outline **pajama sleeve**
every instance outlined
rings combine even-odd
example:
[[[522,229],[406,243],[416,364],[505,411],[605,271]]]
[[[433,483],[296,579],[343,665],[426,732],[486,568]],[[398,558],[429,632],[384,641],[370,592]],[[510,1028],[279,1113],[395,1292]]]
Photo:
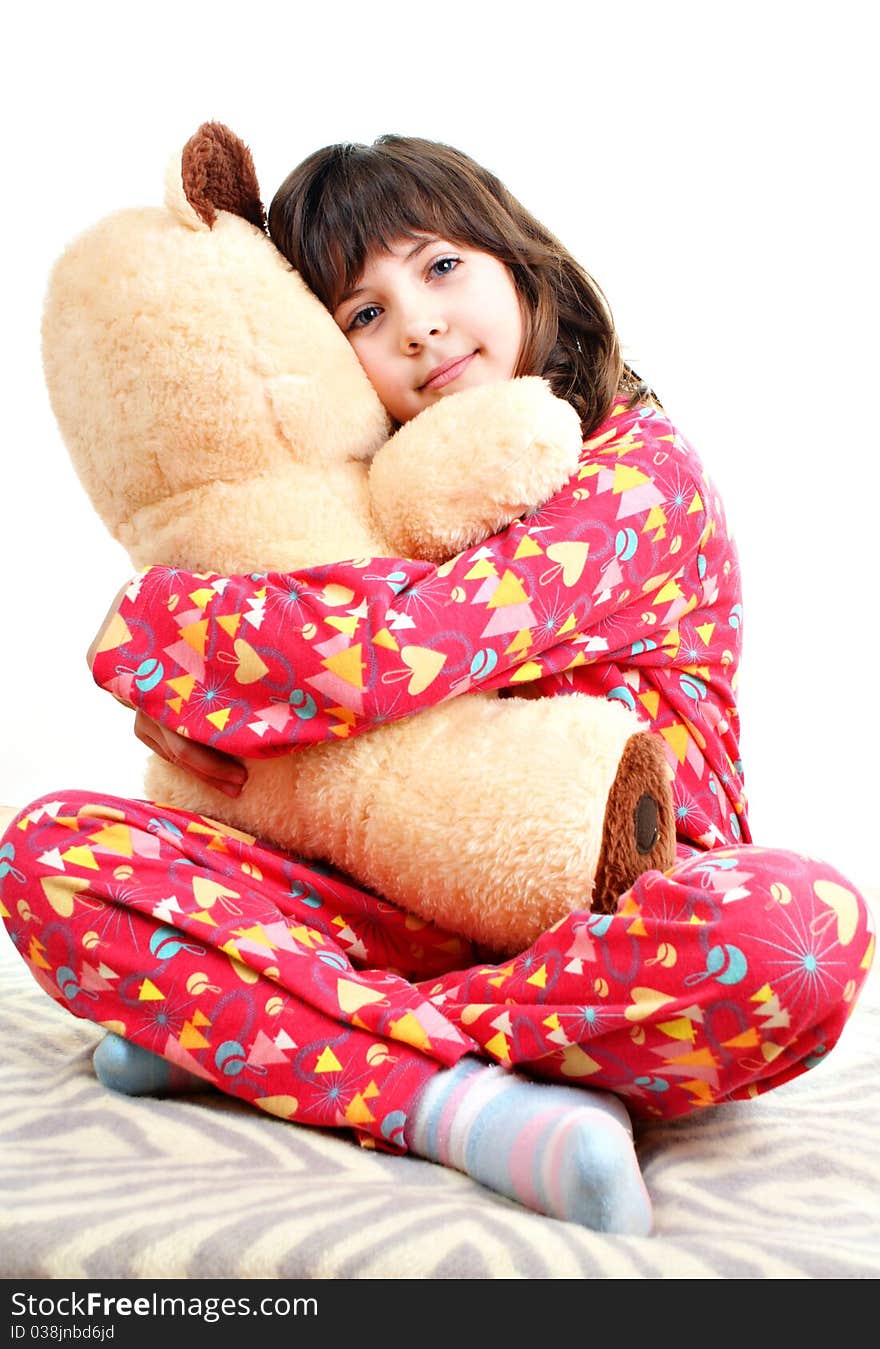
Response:
[[[440,566],[410,560],[378,558],[336,562],[299,572],[227,576],[189,573],[165,566],[148,567],[130,583],[104,633],[92,672],[98,684],[172,729],[233,754],[258,758],[362,731],[478,688],[518,687],[584,664],[656,648],[665,626],[697,603],[693,583],[684,588],[677,579],[689,570],[697,578],[700,549],[711,528],[698,459],[662,413],[618,405],[584,447],[579,468],[564,489],[538,511]]]

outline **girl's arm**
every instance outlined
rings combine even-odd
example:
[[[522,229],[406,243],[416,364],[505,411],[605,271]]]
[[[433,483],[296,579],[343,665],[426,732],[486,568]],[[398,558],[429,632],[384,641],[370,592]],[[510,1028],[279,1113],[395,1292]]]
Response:
[[[708,526],[699,462],[663,415],[645,407],[629,411],[619,404],[583,451],[579,469],[563,490],[537,512],[441,566],[394,559],[343,561],[297,573],[223,577],[151,567],[131,582],[96,643],[93,671],[96,682],[171,729],[235,755],[258,757],[361,732],[380,722],[395,720],[474,688],[514,687],[608,655],[659,635],[658,623],[675,616],[679,588],[670,580],[695,561]]]

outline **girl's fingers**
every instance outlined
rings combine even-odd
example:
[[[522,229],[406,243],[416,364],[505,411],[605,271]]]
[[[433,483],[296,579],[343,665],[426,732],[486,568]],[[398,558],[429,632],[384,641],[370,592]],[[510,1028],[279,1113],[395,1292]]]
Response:
[[[230,796],[238,796],[247,778],[247,772],[243,764],[233,756],[190,740],[162,726],[139,711],[135,720],[135,736],[146,746],[166,761],[181,768]]]

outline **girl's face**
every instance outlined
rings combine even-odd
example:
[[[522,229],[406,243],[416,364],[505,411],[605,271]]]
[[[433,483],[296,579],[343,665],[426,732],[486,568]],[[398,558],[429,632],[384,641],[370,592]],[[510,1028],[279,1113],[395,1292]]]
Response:
[[[513,377],[525,334],[519,297],[509,269],[494,256],[427,234],[413,238],[400,239],[388,250],[371,254],[354,289],[342,297],[333,317],[347,337],[376,392],[392,418],[401,425],[447,394]]]

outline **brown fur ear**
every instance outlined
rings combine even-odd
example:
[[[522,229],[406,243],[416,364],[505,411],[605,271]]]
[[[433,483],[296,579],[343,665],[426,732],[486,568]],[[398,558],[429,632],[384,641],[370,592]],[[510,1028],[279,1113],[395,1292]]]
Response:
[[[189,203],[204,222],[211,228],[219,211],[226,211],[241,216],[262,230],[266,231],[266,218],[254,165],[250,150],[229,128],[218,122],[205,122],[183,147],[181,166],[183,187]]]

